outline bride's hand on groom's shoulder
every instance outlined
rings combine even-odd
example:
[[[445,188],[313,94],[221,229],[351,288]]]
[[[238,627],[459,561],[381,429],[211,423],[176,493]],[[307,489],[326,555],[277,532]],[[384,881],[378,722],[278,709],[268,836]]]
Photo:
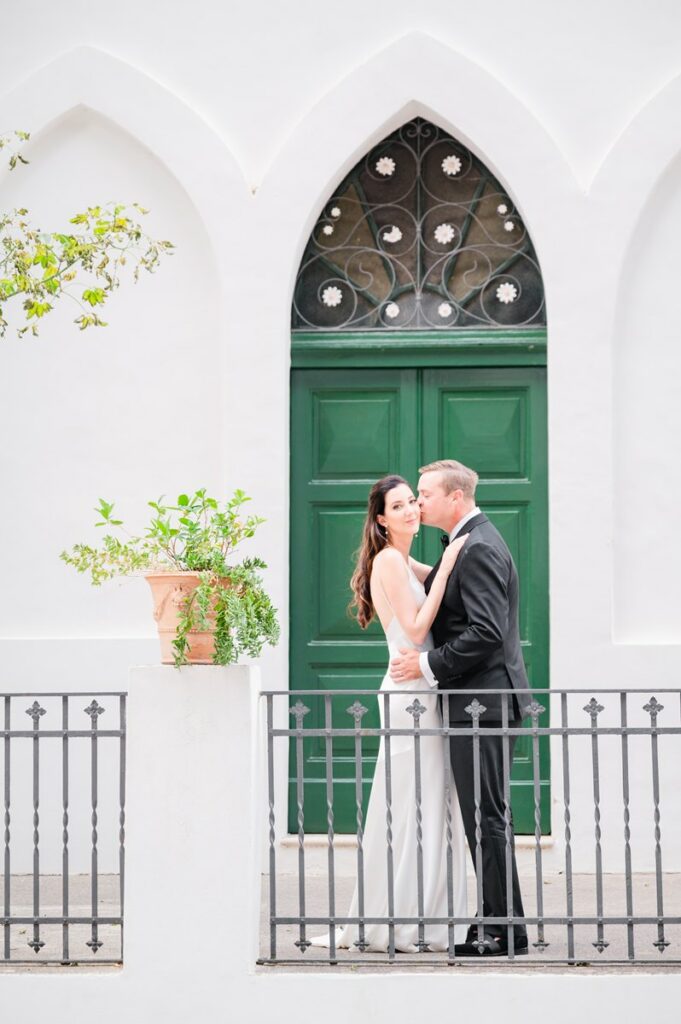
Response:
[[[390,660],[389,673],[392,680],[397,683],[406,684],[420,678],[421,672],[419,661],[420,652],[409,648],[400,648],[400,655]]]

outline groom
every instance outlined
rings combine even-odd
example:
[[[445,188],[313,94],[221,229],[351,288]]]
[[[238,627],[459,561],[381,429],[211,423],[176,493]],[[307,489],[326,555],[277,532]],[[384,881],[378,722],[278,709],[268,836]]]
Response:
[[[407,684],[423,675],[433,687],[471,691],[449,697],[449,724],[453,727],[472,726],[472,717],[465,709],[475,697],[486,709],[480,718],[480,798],[483,905],[483,917],[506,917],[506,825],[504,814],[503,737],[485,735],[485,725],[502,725],[502,700],[507,702],[509,727],[517,728],[531,700],[520,644],[518,621],[518,576],[512,557],[501,535],[475,504],[475,490],[479,478],[474,471],[453,460],[441,460],[421,468],[418,489],[422,523],[446,531],[445,545],[461,533],[470,534],[456,562],[432,628],[435,649],[422,653],[404,648],[391,662],[390,673],[395,682]],[[458,735],[450,737],[451,763],[466,834],[474,865],[476,861],[473,737]],[[508,927],[501,924],[483,924],[483,949],[478,946],[478,925],[470,926],[466,942],[455,946],[455,956],[503,956],[508,954]],[[524,917],[511,828],[513,917]],[[527,954],[527,933],[524,925],[514,925],[514,953]],[[436,573],[436,565],[424,584],[427,592]],[[509,766],[516,737],[508,738]],[[507,690],[509,694],[485,694],[485,690]],[[447,705],[442,710],[446,723]]]

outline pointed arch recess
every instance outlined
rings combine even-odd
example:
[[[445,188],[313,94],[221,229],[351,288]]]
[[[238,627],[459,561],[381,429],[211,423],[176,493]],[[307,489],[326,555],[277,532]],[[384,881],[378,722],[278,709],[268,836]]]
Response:
[[[289,268],[288,295],[279,294],[289,314],[296,276],[307,242],[328,197],[363,154],[410,119],[420,115],[448,132],[467,148],[502,182],[529,230],[545,274],[560,282],[564,264],[564,247],[555,244],[555,237],[568,237],[579,195],[578,181],[547,129],[513,91],[481,65],[422,32],[409,32],[373,54],[320,97],[299,120],[269,166],[258,189],[256,221],[266,231],[276,215],[288,251],[283,264]]]
[[[112,121],[149,149],[178,181],[194,205],[219,260],[219,226],[235,215],[238,202],[247,198],[248,190],[241,170],[226,144],[200,116],[178,96],[133,65],[98,48],[83,45],[66,52],[39,68],[3,97],[2,107],[15,125],[29,130],[35,136],[75,108],[86,107]]]

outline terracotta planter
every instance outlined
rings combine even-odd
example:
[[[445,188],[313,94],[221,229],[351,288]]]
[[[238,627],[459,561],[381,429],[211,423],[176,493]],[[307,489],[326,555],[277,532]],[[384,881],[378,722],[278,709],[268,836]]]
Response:
[[[174,640],[182,606],[184,599],[196,589],[200,582],[200,577],[197,573],[188,571],[149,573],[144,574],[151,588],[154,605],[154,617],[157,623],[161,648],[161,664],[173,664],[175,659],[175,651],[172,645]],[[212,664],[215,647],[213,632],[193,630],[188,633],[188,646],[185,653],[188,661],[193,664]]]

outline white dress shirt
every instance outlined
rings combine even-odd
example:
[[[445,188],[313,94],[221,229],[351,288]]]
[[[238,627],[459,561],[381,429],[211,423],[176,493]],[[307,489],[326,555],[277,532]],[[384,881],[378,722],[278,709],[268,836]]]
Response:
[[[431,687],[437,686],[437,681],[430,667],[428,660],[428,652],[422,652],[419,658],[419,664],[421,673]],[[466,524],[476,516],[480,514],[481,510],[477,506],[464,516],[456,525],[449,534],[449,542],[451,543],[460,532],[462,531]]]

